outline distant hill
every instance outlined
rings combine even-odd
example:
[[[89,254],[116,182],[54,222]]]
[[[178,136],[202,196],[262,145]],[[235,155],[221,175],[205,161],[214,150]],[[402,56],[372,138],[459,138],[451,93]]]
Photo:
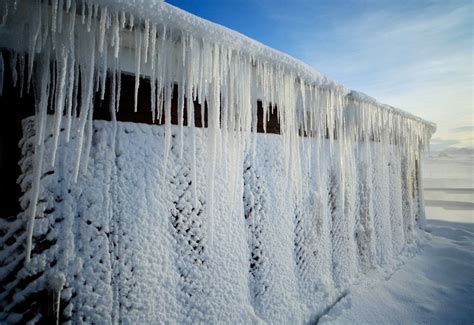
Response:
[[[466,147],[458,148],[454,147],[450,147],[445,149],[436,151],[432,150],[429,155],[431,157],[440,157],[461,156],[474,156],[474,148],[472,147]]]

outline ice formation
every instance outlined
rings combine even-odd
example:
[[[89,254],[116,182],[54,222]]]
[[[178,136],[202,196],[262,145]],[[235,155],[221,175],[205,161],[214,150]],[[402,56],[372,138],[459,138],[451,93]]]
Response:
[[[175,186],[188,184],[192,205],[191,214],[198,212],[206,216],[206,222],[192,224],[192,232],[207,245],[214,247],[223,218],[222,193],[226,193],[228,207],[234,216],[244,206],[245,221],[250,230],[249,249],[263,250],[260,224],[275,222],[255,196],[266,187],[272,200],[281,196],[277,189],[288,189],[290,206],[296,206],[296,226],[303,234],[287,245],[303,245],[296,257],[318,256],[311,264],[298,264],[304,278],[314,282],[314,288],[345,288],[355,276],[356,270],[366,270],[375,265],[386,265],[403,249],[405,240],[413,243],[415,225],[414,210],[422,223],[423,213],[414,197],[420,193],[419,184],[411,185],[421,150],[427,145],[435,127],[429,122],[374,100],[326,78],[301,62],[225,28],[205,21],[164,3],[148,1],[5,0],[1,9],[0,47],[12,50],[11,61],[15,80],[35,95],[34,140],[32,144],[30,186],[27,193],[28,207],[24,258],[27,266],[38,261],[32,260],[33,237],[43,226],[37,223],[42,192],[41,180],[46,170],[66,167],[65,180],[72,188],[96,171],[89,166],[94,159],[92,149],[98,146],[93,120],[94,96],[104,99],[108,86],[113,128],[104,132],[109,136],[110,160],[120,156],[120,144],[116,138],[120,128],[113,117],[120,107],[121,73],[135,73],[134,99],[136,112],[140,78],[150,79],[152,120],[163,124],[160,165],[153,161],[142,161],[156,168],[156,187],[165,184],[176,170],[172,163],[187,158],[185,180]],[[261,138],[257,134],[257,101],[262,101],[264,126],[275,109],[280,126],[279,148],[272,156],[278,167],[274,172],[285,176],[276,184],[258,185],[258,177],[252,169],[262,156]],[[205,131],[196,130],[193,111],[195,100],[207,108],[207,126]],[[268,309],[268,303],[263,300],[252,303],[264,314],[248,316],[270,319],[280,311]],[[251,275],[263,281],[272,264],[260,259]],[[178,126],[171,125],[171,103],[175,84],[178,88]],[[116,201],[114,187],[103,198],[109,215]],[[72,263],[73,249],[70,242],[62,248],[64,264]],[[321,246],[315,252],[305,251],[306,240]],[[4,65],[8,63],[0,55],[0,87],[3,83]],[[108,185],[124,189],[113,176],[106,178]],[[180,214],[188,207],[177,207],[175,224],[179,227]],[[269,288],[262,282],[255,292],[264,292]],[[194,283],[186,283],[186,290],[195,293]],[[71,241],[69,228],[62,236],[65,241]],[[201,268],[186,270],[200,277]],[[207,147],[204,166],[201,146]],[[129,317],[111,312],[107,317]],[[178,202],[174,191],[168,200]],[[141,166],[119,166],[121,170]],[[331,157],[331,164],[324,160],[323,155]],[[286,288],[278,288],[283,298]],[[177,236],[176,241],[191,240]],[[202,316],[203,307],[195,309]],[[109,308],[118,308],[115,301]]]
[[[74,182],[77,134],[73,133],[68,143],[63,135],[54,149],[54,116],[47,116],[43,156],[48,157],[56,150],[58,159],[54,169],[48,168],[42,176],[38,198],[39,203],[33,236],[33,253],[28,267],[21,267],[25,254],[21,246],[25,238],[21,218],[1,222],[0,229],[4,235],[0,244],[0,283],[5,289],[0,295],[0,301],[4,307],[0,314],[2,322],[27,321],[41,309],[34,304],[24,304],[46,289],[50,291],[63,321],[94,323],[154,323],[167,321],[181,323],[218,323],[223,320],[233,323],[304,323],[313,322],[360,278],[379,268],[389,272],[413,252],[416,232],[415,219],[422,209],[416,208],[411,177],[400,178],[405,160],[395,145],[386,147],[387,156],[374,155],[354,160],[344,173],[336,163],[345,152],[336,144],[325,139],[318,145],[308,137],[301,140],[300,147],[302,158],[312,152],[311,161],[301,160],[302,186],[301,194],[293,187],[289,188],[283,158],[283,137],[274,134],[256,135],[255,156],[245,155],[237,177],[227,169],[237,159],[232,155],[222,156],[215,165],[214,219],[210,219],[208,213],[208,158],[212,149],[207,128],[183,128],[183,137],[188,141],[193,133],[195,142],[185,141],[181,157],[179,126],[170,126],[170,150],[166,160],[163,151],[167,141],[164,127],[135,123],[93,121],[92,145],[87,170]],[[29,118],[24,121],[20,183],[24,192],[21,202],[24,208],[31,206],[29,195],[33,185],[35,130],[35,118]],[[353,151],[366,156],[370,152],[380,152],[384,144],[373,142],[353,143]],[[73,129],[80,123],[80,119],[72,119]],[[380,197],[390,197],[389,201],[379,203]],[[167,172],[163,179],[162,168],[166,162]],[[374,187],[375,179],[383,184]],[[8,280],[19,266],[20,271]],[[63,123],[61,134],[67,133]],[[194,177],[198,184],[192,187]]]

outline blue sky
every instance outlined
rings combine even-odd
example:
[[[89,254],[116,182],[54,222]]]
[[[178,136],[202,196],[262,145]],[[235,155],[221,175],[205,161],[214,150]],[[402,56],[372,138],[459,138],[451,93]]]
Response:
[[[204,18],[231,28],[272,47],[287,53],[309,64],[322,73],[352,89],[360,90],[376,98],[380,101],[403,109],[437,123],[438,130],[432,142],[434,150],[450,146],[474,147],[473,84],[473,36],[474,8],[472,1],[374,0],[336,0],[330,1],[290,0],[226,0],[166,0],[171,4]]]

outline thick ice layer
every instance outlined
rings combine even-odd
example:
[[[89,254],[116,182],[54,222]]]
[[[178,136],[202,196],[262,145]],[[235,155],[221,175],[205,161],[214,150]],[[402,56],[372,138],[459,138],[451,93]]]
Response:
[[[324,310],[348,290],[353,282],[377,266],[388,270],[402,251],[407,251],[415,233],[415,211],[402,215],[402,184],[412,179],[400,180],[403,163],[398,146],[388,147],[385,158],[379,155],[384,147],[377,143],[352,144],[350,149],[330,145],[329,139],[317,144],[306,138],[301,144],[301,173],[302,195],[297,195],[299,188],[287,179],[283,158],[283,137],[276,135],[257,134],[254,154],[250,151],[241,159],[242,165],[235,164],[240,150],[230,150],[215,162],[213,209],[209,212],[208,189],[208,158],[213,144],[206,144],[208,129],[184,128],[184,149],[180,155],[180,128],[129,123],[93,121],[89,165],[74,183],[75,145],[81,136],[73,132],[69,144],[63,136],[59,137],[56,167],[43,163],[38,192],[37,216],[32,239],[33,250],[29,264],[21,267],[23,257],[24,221],[30,217],[26,212],[16,219],[2,221],[0,229],[5,235],[0,243],[0,284],[6,290],[0,294],[0,321],[27,322],[32,316],[45,317],[38,305],[30,303],[48,291],[58,299],[61,316],[74,322],[116,323],[198,322],[209,323],[250,323],[263,321],[269,323],[306,323],[316,320]],[[22,172],[20,183],[24,192],[21,202],[25,212],[35,204],[29,200],[34,170],[35,121],[31,118],[24,121]],[[56,118],[51,115],[45,122],[44,162],[54,150],[53,128]],[[398,196],[400,203],[392,202],[386,215],[378,215],[381,197],[375,190],[383,191],[382,196]],[[345,158],[349,170],[334,162],[347,152],[367,154],[364,159]],[[165,131],[170,133],[168,158],[164,161]],[[403,204],[415,205],[411,195],[403,197]],[[395,254],[385,253],[385,247],[390,247]],[[76,126],[80,119],[72,119],[72,127]],[[367,200],[372,208],[361,207]],[[373,187],[374,178],[382,185]]]

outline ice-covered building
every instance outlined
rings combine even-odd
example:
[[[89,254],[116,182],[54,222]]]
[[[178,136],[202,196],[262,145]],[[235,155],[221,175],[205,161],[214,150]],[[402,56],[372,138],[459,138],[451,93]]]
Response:
[[[91,0],[3,0],[0,5],[0,102],[2,107],[1,130],[2,215],[0,221],[0,323],[18,323],[51,321],[83,323],[305,323],[314,321],[355,283],[377,268],[389,271],[414,247],[417,228],[423,226],[424,218],[419,159],[434,130],[434,125],[327,79],[303,63],[237,33],[157,1]],[[20,151],[14,150],[20,137]]]

